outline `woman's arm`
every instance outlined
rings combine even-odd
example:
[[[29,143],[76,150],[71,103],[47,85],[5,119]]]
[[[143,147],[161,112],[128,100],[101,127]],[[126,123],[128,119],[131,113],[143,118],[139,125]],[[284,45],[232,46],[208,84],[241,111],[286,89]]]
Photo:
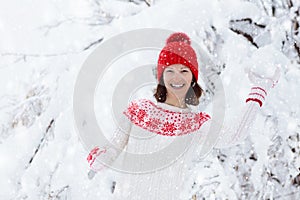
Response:
[[[109,140],[110,143],[100,147],[98,146],[94,147],[90,152],[87,158],[91,171],[90,173],[94,174],[95,172],[100,171],[107,167],[106,165],[111,165],[117,158],[121,153],[126,146],[128,142],[130,130],[131,130],[131,123],[128,118],[124,115],[122,114],[119,125],[115,130],[113,136]]]
[[[248,75],[251,82],[255,84],[255,86],[251,88],[251,90],[247,98],[246,97],[245,105],[239,119],[240,119],[236,126],[231,128],[222,127],[220,132],[219,137],[215,146],[217,148],[224,148],[235,145],[239,143],[245,139],[248,135],[249,130],[253,124],[258,113],[264,102],[270,88],[275,86],[279,78],[280,72],[278,67],[275,72],[273,77],[269,78],[265,78],[258,75],[248,70]]]
[[[224,148],[236,145],[241,142],[248,136],[249,130],[252,126],[257,114],[260,109],[260,103],[256,101],[248,101],[243,109],[239,122],[236,126],[230,128],[225,126],[222,126],[219,134],[219,137],[215,146],[217,148]]]

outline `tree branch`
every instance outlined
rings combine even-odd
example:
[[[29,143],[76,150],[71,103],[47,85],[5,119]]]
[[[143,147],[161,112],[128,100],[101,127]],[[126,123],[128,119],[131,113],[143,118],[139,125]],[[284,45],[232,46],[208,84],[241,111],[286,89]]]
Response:
[[[53,122],[54,124],[54,119],[52,119],[49,124],[47,128],[46,127],[46,131],[40,142],[35,151],[33,155],[29,161],[26,167],[24,168],[26,169],[30,166],[33,161],[35,157],[39,151],[42,145],[43,145],[48,132],[49,132],[50,128],[52,128]]]

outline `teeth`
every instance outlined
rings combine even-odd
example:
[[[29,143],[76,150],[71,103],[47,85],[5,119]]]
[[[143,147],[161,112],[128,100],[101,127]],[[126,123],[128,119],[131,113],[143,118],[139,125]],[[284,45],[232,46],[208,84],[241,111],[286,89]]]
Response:
[[[171,86],[176,88],[180,88],[184,86],[184,84],[171,84]]]

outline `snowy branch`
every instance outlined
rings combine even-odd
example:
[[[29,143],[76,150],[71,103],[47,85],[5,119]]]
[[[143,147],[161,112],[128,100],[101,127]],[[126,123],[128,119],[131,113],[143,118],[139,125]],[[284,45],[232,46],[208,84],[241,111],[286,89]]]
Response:
[[[250,18],[242,18],[244,19],[231,20],[229,25],[231,30],[239,35],[241,35],[248,40],[251,44],[257,48],[259,48],[260,45],[256,43],[255,38],[256,37],[265,29],[266,25],[257,23],[258,22],[252,22],[254,21]]]
[[[47,141],[44,139],[46,139],[48,135],[47,135],[49,131],[52,127],[54,123],[54,119],[52,119],[46,129],[45,133],[41,139],[40,142],[35,150],[33,155],[30,159],[28,163],[25,168],[26,169],[30,166],[34,159],[37,154],[42,146],[43,146],[45,141]]]
[[[87,46],[83,48],[83,51],[85,51],[98,44],[102,42],[104,38],[101,38],[91,43]]]

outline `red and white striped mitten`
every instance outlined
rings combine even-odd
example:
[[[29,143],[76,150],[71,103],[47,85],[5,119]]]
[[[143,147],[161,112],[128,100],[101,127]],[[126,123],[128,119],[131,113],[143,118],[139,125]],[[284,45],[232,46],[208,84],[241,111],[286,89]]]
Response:
[[[106,153],[107,152],[106,148],[101,148],[97,146],[96,147],[92,149],[87,157],[87,160],[89,164],[91,170],[96,171],[100,171],[106,167],[101,163],[102,162],[97,161],[97,158],[101,155]]]
[[[265,101],[267,94],[267,93],[269,89],[274,87],[277,84],[280,77],[280,69],[278,66],[275,71],[273,76],[269,77],[265,77],[258,74],[248,69],[247,69],[246,73],[247,72],[249,79],[253,84],[254,85],[251,89],[251,91],[248,96],[246,100],[246,102],[248,102],[253,101],[258,103],[260,107],[262,106]]]
[[[258,103],[260,107],[262,106],[264,102],[267,95],[267,93],[265,89],[261,87],[255,86],[257,87],[253,87],[252,86],[251,91],[248,96],[246,100],[246,102],[253,101]]]

